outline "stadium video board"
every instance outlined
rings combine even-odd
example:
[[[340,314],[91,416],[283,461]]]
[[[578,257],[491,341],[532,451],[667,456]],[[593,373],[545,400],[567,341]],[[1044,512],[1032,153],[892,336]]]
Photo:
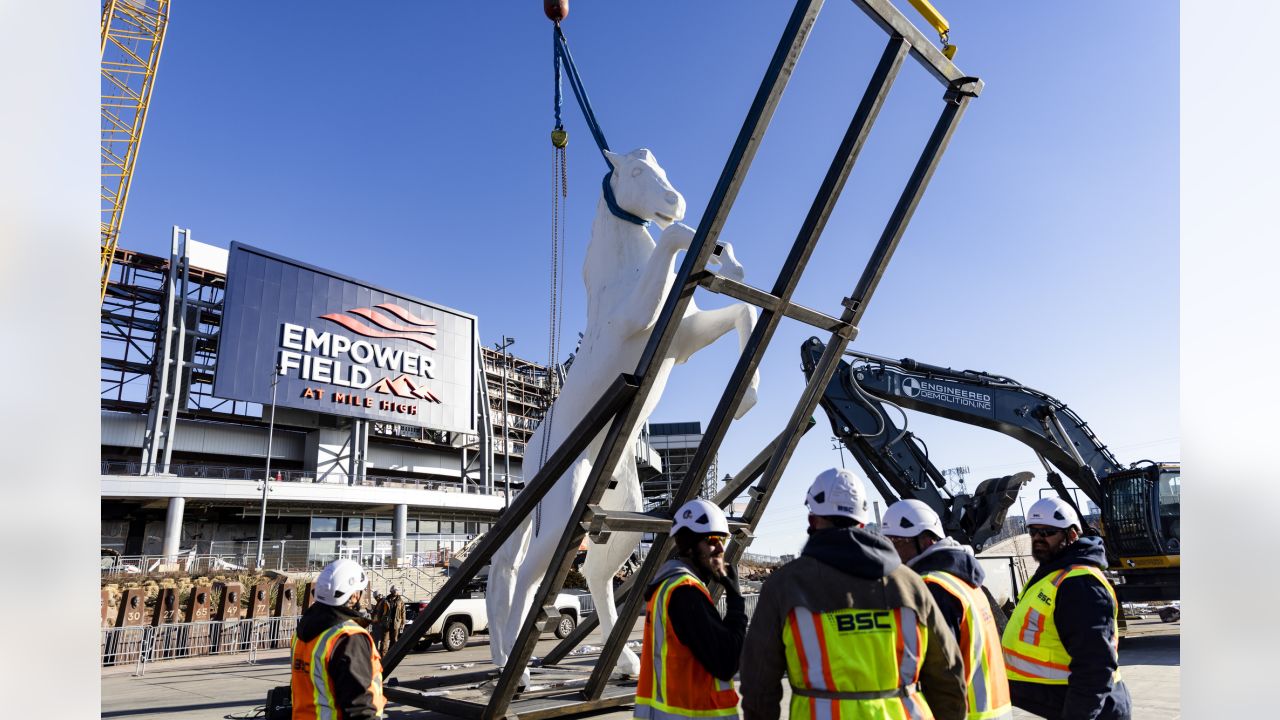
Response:
[[[477,317],[393,292],[240,243],[232,243],[228,258],[227,281],[213,392],[219,398],[271,404],[273,375],[277,375],[276,406],[467,433],[475,433]]]

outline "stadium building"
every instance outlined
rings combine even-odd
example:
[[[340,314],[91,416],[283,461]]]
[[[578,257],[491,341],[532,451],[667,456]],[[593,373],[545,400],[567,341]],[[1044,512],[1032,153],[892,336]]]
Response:
[[[489,527],[521,486],[526,446],[565,373],[480,344],[477,317],[242,244],[219,248],[190,239],[189,232],[175,228],[169,257],[117,249],[101,316],[101,499],[103,556],[141,566],[208,559],[248,566],[256,562],[260,526],[266,567],[315,567],[338,557],[351,557],[372,566],[438,564]],[[681,456],[691,454],[700,430],[694,422],[643,433],[635,451],[649,507],[663,505]],[[676,460],[664,475],[664,455]]]

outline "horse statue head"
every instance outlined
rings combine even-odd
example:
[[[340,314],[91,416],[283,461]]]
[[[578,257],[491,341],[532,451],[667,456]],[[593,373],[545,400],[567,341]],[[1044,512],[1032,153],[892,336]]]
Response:
[[[609,181],[618,206],[638,217],[655,222],[662,229],[684,218],[686,207],[684,198],[670,183],[665,172],[648,149],[641,148],[622,155],[605,150],[605,155],[613,170]]]

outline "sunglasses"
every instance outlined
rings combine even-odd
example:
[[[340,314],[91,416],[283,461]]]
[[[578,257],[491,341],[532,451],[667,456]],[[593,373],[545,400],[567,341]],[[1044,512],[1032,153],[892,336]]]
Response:
[[[1061,529],[1053,528],[1039,528],[1029,527],[1027,530],[1027,534],[1032,537],[1038,537],[1047,538],[1065,532]]]

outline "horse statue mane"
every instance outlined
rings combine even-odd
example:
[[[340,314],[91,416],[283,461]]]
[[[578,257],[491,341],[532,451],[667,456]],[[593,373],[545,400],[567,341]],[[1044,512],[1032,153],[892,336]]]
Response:
[[[646,227],[613,214],[601,192],[582,271],[587,294],[587,323],[564,386],[526,446],[522,475],[532,478],[619,374],[633,372],[654,328],[662,306],[675,280],[677,254],[688,249],[695,230],[681,223],[686,211],[685,199],[671,185],[653,153],[643,147],[626,154],[604,153],[613,168],[609,182],[618,207],[662,229],[656,243]],[[530,518],[525,520],[493,557],[486,595],[493,663],[504,667],[536,592],[552,561],[555,546],[567,526],[606,435],[602,427],[590,444],[555,483]],[[700,310],[691,300],[636,423],[624,429],[624,441],[631,447],[660,399],[672,368],[734,329],[743,348],[757,319],[754,308],[741,302],[713,310]],[[641,541],[642,532],[613,532],[606,543],[590,545],[582,568],[606,637],[617,620],[612,579]],[[622,458],[600,503],[604,509],[632,511],[644,510],[635,456],[628,454]],[[744,274],[727,242],[713,260],[721,275],[741,281]],[[639,674],[639,661],[634,652],[625,648],[616,670],[632,677]],[[740,418],[755,402],[759,376],[754,376],[737,414]],[[529,684],[528,668],[523,669],[522,685]]]

